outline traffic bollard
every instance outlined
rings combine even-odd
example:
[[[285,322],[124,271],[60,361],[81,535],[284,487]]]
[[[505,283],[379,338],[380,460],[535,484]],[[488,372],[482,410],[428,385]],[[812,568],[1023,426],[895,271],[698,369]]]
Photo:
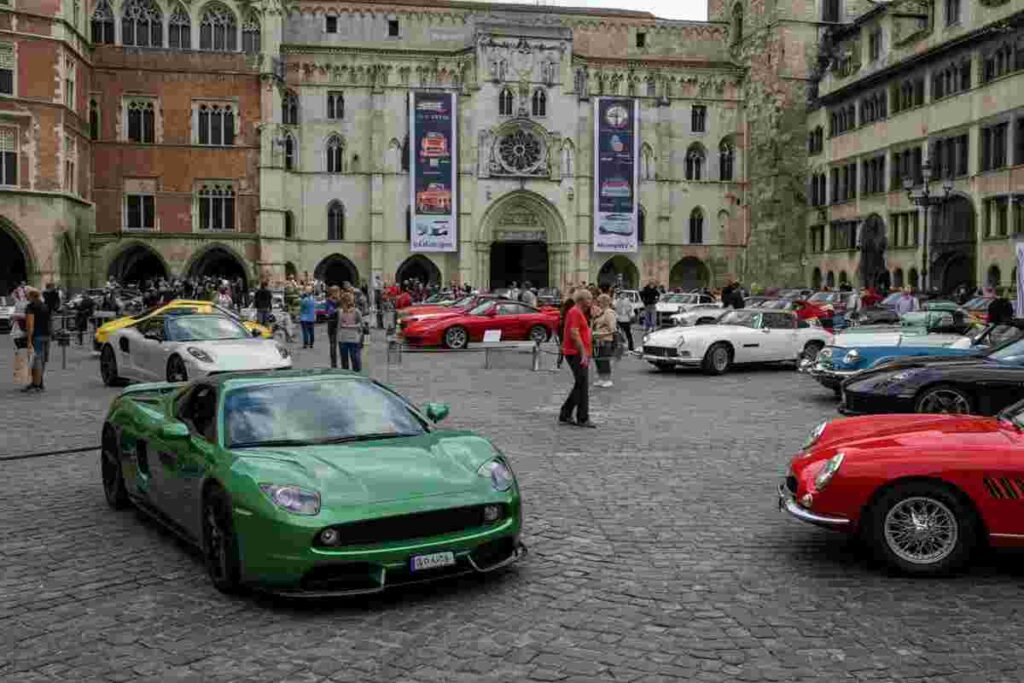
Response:
[[[540,369],[540,354],[541,354],[539,341],[535,341],[533,349],[532,368],[532,372],[538,372]]]

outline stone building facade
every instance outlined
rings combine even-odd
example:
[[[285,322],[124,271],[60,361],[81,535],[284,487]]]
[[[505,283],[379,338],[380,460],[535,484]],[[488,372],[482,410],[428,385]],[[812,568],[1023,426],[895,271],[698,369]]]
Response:
[[[817,96],[808,115],[808,206],[805,223],[804,277],[807,284],[905,284],[948,292],[963,284],[1015,288],[1017,279],[1014,243],[1024,234],[1024,6],[1012,0],[917,2],[905,0],[854,13],[824,35],[820,73],[816,79]],[[927,184],[932,207],[917,206],[908,195],[906,184],[919,197]]]

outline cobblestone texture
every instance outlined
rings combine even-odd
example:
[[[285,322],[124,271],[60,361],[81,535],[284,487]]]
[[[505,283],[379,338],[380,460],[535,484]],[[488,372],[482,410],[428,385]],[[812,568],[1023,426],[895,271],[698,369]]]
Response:
[[[984,559],[969,574],[955,579],[909,580],[888,575],[844,538],[788,520],[777,509],[773,492],[790,455],[817,421],[834,413],[829,393],[788,369],[746,370],[715,379],[692,372],[659,375],[632,358],[617,365],[614,388],[594,390],[593,415],[602,428],[593,432],[555,426],[556,410],[569,385],[569,371],[531,373],[529,354],[505,353],[485,371],[481,354],[406,355],[401,366],[386,367],[380,345],[372,347],[371,372],[418,402],[444,400],[452,403],[452,426],[473,428],[493,439],[510,456],[525,495],[527,560],[501,575],[450,581],[359,600],[288,602],[257,596],[226,598],[209,586],[198,556],[139,513],[114,513],[103,502],[96,452],[0,463],[5,495],[0,500],[0,681],[86,680],[565,681],[1020,680],[1020,554],[1002,553]],[[101,386],[95,358],[72,349],[68,371],[52,370],[44,396],[24,396],[10,388],[10,354],[0,358],[0,456],[96,444],[103,412],[114,391]],[[300,366],[325,361],[326,348],[299,357]]]

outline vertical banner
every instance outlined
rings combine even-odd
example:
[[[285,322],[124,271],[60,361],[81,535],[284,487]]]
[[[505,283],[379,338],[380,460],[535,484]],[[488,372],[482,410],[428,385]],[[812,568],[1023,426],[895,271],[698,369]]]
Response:
[[[1019,318],[1024,317],[1024,242],[1017,242],[1015,245],[1017,269],[1017,281],[1015,284],[1017,289],[1017,293],[1015,309],[1015,317]]]
[[[457,169],[455,163],[457,156],[457,95],[453,93],[435,92],[410,92],[410,115],[409,151],[411,226],[411,252],[457,252],[457,192],[456,187]]]
[[[594,106],[594,232],[593,243],[595,252],[636,252],[638,248],[637,228],[638,224],[638,174],[639,128],[638,124],[639,102],[631,98],[597,97]]]

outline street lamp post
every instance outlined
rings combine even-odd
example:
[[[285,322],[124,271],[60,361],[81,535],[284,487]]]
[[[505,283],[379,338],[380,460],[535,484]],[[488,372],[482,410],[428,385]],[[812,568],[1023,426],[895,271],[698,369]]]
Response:
[[[920,274],[919,290],[925,292],[930,291],[929,272],[928,239],[928,218],[931,207],[943,205],[948,200],[953,188],[953,178],[947,177],[942,180],[942,194],[933,194],[931,190],[932,170],[929,159],[922,166],[922,182],[921,187],[915,189],[915,180],[911,175],[904,176],[903,185],[909,199],[915,206],[924,208],[922,255],[922,266]]]

